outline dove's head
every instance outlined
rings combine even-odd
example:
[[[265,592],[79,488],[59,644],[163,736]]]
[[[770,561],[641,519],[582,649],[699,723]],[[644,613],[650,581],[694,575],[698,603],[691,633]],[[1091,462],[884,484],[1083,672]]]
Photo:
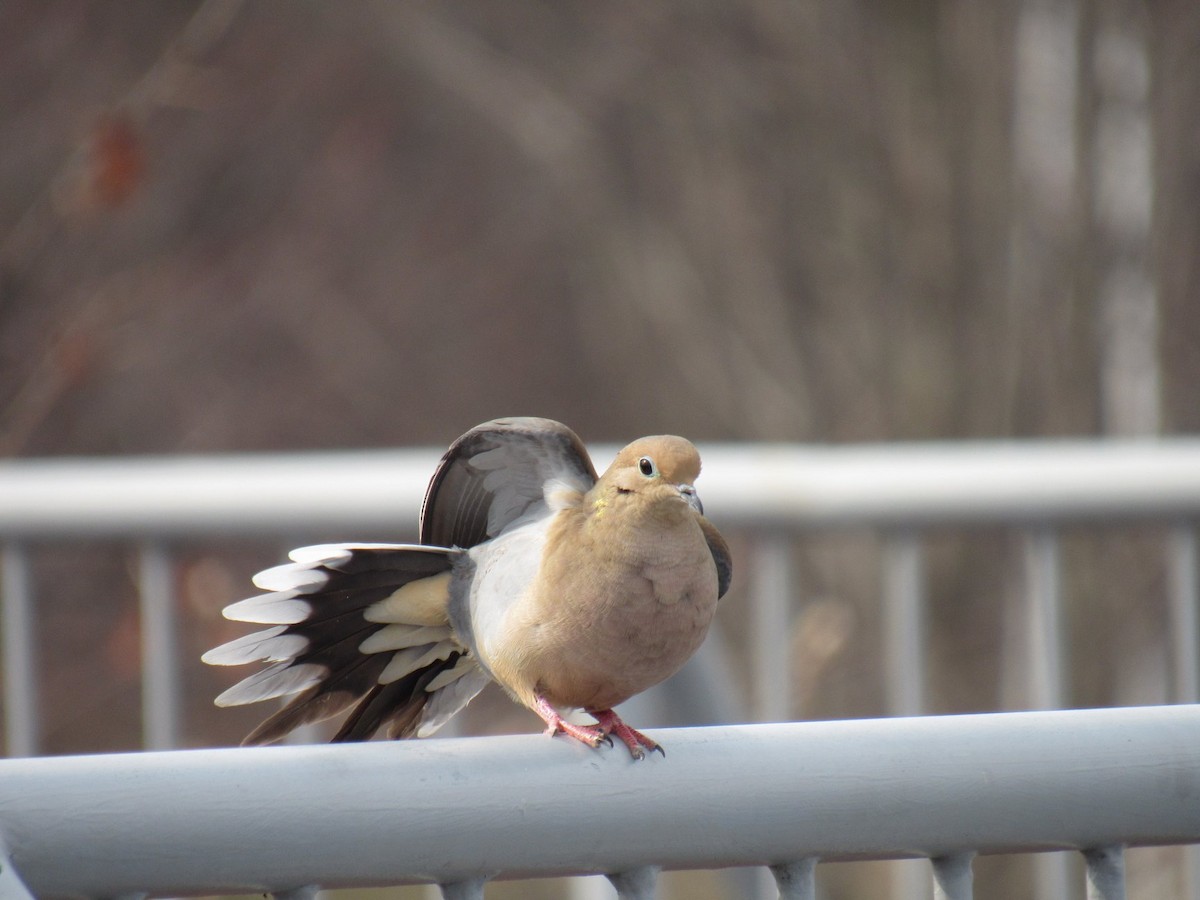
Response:
[[[702,514],[703,509],[693,484],[701,470],[700,456],[693,444],[684,438],[671,435],[661,435],[641,438],[623,448],[596,485],[602,498],[613,505],[634,502],[664,514],[680,513],[686,508]]]

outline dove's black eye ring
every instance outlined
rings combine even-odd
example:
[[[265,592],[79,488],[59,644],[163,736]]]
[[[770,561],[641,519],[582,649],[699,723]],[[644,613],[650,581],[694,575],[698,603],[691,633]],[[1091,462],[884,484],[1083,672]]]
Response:
[[[646,477],[653,477],[659,473],[653,460],[647,456],[642,456],[638,462],[638,468],[642,475]]]

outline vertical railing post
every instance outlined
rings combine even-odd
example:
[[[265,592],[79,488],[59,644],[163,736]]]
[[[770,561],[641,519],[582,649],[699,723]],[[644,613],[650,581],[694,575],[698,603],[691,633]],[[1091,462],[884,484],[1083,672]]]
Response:
[[[791,584],[791,541],[782,533],[758,534],[754,544],[751,563],[746,569],[753,573],[752,591],[753,605],[753,636],[755,651],[753,655],[754,718],[761,722],[789,721],[792,715],[792,692],[791,639],[792,635]]]
[[[24,883],[11,861],[5,848],[0,847],[0,896],[6,900],[35,900],[34,896]]]
[[[274,892],[273,894],[274,900],[315,900],[320,896],[321,890],[318,885],[306,885]]]
[[[138,564],[138,581],[141,618],[143,742],[146,749],[172,749],[179,743],[180,680],[172,562],[166,549],[161,543],[151,542],[139,547]]]
[[[618,900],[654,900],[656,893],[657,881],[660,870],[659,866],[644,866],[629,870],[611,874],[607,877],[617,891]]]
[[[972,867],[975,853],[963,853],[931,859],[934,882],[934,900],[973,900],[973,878]]]
[[[490,877],[483,876],[475,878],[439,885],[443,900],[484,900],[484,888]]]
[[[6,755],[10,757],[34,756],[38,751],[39,738],[37,664],[37,649],[32,607],[31,577],[28,555],[23,545],[10,542],[4,545],[0,560],[0,598],[2,604],[5,737]]]
[[[1032,709],[1060,709],[1064,701],[1064,667],[1061,628],[1062,611],[1061,605],[1060,550],[1057,534],[1050,527],[1039,527],[1024,535],[1025,606],[1029,680],[1027,686],[1028,707]],[[1069,894],[1068,860],[1065,852],[1037,854],[1033,859],[1035,896],[1044,900],[1058,900]]]
[[[924,712],[925,653],[924,614],[923,604],[924,582],[922,551],[919,539],[911,530],[891,533],[885,539],[883,563],[883,617],[884,634],[887,713],[894,716],[914,716]]]
[[[771,866],[770,871],[776,882],[779,900],[817,900],[815,871],[818,860],[814,858],[805,858],[793,862]]]
[[[778,532],[756,533],[748,571],[753,573],[751,585],[752,619],[751,638],[755,651],[752,655],[752,708],[754,720],[761,722],[789,721],[793,715],[793,677],[791,655],[792,627],[792,543],[785,534]],[[753,895],[763,900],[775,897],[777,892],[776,881],[765,871],[759,870]]]
[[[1200,703],[1200,565],[1198,561],[1196,527],[1191,523],[1179,523],[1170,530],[1167,547],[1168,559],[1169,641],[1171,645],[1171,673],[1170,698],[1177,703]],[[1183,847],[1183,866],[1184,889],[1182,895],[1190,900],[1200,900],[1200,844]]]
[[[1083,854],[1086,866],[1087,900],[1126,900],[1125,884],[1124,848],[1120,846],[1106,846],[1085,850]]]
[[[1028,651],[1028,704],[1031,709],[1058,709],[1063,705],[1063,661],[1061,627],[1060,553],[1057,534],[1048,527],[1041,527],[1025,534],[1024,557],[1026,608],[1026,631]]]
[[[1196,530],[1189,522],[1173,526],[1170,533],[1168,547],[1169,633],[1171,648],[1171,700],[1178,703],[1197,703],[1200,699],[1200,623],[1197,608],[1200,603],[1200,586],[1198,576]]]
[[[919,536],[910,529],[888,533],[884,539],[882,563],[882,609],[886,713],[893,716],[912,716],[922,714],[925,706],[925,636],[923,555]],[[898,860],[891,863],[891,896],[896,900],[908,900],[929,895],[929,869],[923,860]]]

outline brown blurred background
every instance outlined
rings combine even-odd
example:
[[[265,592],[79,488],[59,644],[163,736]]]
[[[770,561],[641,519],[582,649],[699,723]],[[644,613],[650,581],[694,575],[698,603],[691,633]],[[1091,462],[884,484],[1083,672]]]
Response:
[[[6,0],[0,7],[0,453],[10,456],[161,454],[445,444],[474,423],[504,414],[559,417],[593,442],[675,431],[699,441],[839,441],[1177,434],[1199,428],[1200,324],[1200,6],[1187,0],[964,2],[461,3]],[[127,749],[139,744],[137,607],[127,547],[37,546],[36,579],[56,586],[39,597],[46,752]],[[878,576],[858,563],[878,540],[867,535],[797,548],[806,611],[797,617],[797,695],[811,716],[878,715]],[[935,713],[1009,705],[997,656],[1015,556],[1011,538],[988,534],[934,538],[928,558]],[[1162,700],[1140,689],[1135,664],[1114,666],[1115,628],[1136,648],[1128,659],[1154,658],[1161,635],[1127,612],[1160,603],[1162,572],[1128,564],[1152,533],[1072,537],[1063,550],[1084,564],[1066,589],[1072,617],[1096,608],[1076,635],[1091,651],[1073,656],[1074,705]],[[233,635],[217,614],[283,547],[228,544],[188,548],[178,568],[188,654]],[[225,675],[188,671],[189,745],[234,742],[253,717],[210,711]],[[747,581],[742,567],[723,622],[737,647]],[[517,710],[504,725],[528,731]]]

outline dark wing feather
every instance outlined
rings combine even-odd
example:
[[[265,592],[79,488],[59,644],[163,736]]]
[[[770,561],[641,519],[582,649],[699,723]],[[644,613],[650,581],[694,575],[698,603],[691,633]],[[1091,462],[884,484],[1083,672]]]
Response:
[[[728,545],[724,538],[708,519],[700,516],[700,524],[716,566],[718,578],[718,598],[723,597],[730,586],[732,575],[732,556]]]
[[[498,534],[504,527],[544,504],[544,488],[547,482],[556,479],[584,492],[592,487],[598,477],[581,439],[570,429],[554,420],[530,417],[496,419],[473,428],[453,443],[441,460],[427,490],[421,514],[420,541],[424,544],[464,548],[474,546]]]

